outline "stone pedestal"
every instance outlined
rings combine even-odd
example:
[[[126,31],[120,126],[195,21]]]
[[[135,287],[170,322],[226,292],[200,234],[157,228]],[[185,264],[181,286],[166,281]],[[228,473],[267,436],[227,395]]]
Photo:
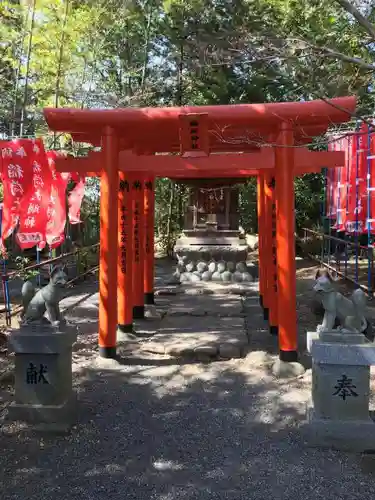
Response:
[[[314,341],[319,341],[325,343],[330,343],[353,344],[363,344],[368,342],[367,338],[361,333],[343,333],[336,330],[324,332],[319,333],[317,332],[307,332],[307,351],[311,353],[311,347]]]
[[[206,229],[200,229],[192,231],[184,231],[183,235],[177,240],[174,251],[178,261],[175,275],[181,282],[198,281],[248,282],[253,282],[253,277],[246,264],[248,249],[246,240],[239,238],[239,231],[224,230],[216,231],[210,231]]]
[[[356,337],[356,334],[341,334],[329,332],[322,334],[323,339],[317,338],[311,341],[312,369],[312,400],[307,409],[307,424],[305,429],[307,439],[310,445],[357,451],[364,451],[375,449],[375,424],[370,415],[369,407],[370,387],[370,366],[375,364],[375,345],[367,344],[360,339],[358,344],[348,344],[348,336]]]
[[[66,324],[59,329],[46,324],[32,324],[22,326],[17,330],[11,333],[9,339],[9,351],[15,353],[15,400],[9,407],[8,419],[25,421],[33,427],[40,430],[63,431],[68,430],[75,420],[76,396],[72,389],[72,346],[77,338],[77,327]]]

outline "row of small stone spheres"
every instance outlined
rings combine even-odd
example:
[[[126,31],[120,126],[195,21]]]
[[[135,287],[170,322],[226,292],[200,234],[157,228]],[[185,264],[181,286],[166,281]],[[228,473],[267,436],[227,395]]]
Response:
[[[182,259],[179,259],[174,277],[182,283],[187,282],[212,281],[229,283],[232,282],[238,283],[245,282],[252,282],[253,278],[250,267],[244,262],[240,262],[236,263],[231,261],[226,262],[223,260],[217,262],[213,260],[209,262],[200,261],[196,262],[192,261],[186,262]]]

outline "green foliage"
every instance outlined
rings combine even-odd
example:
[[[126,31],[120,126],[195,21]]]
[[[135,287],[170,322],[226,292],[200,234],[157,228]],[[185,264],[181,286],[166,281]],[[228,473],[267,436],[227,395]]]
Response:
[[[15,259],[16,272],[16,276],[20,278],[24,281],[26,281],[30,280],[35,277],[39,274],[39,271],[35,269],[27,269],[28,267],[32,265],[32,263],[29,258],[28,258],[24,256],[17,256]]]
[[[222,104],[325,98],[354,93],[360,97],[359,112],[372,113],[375,102],[372,87],[374,56],[373,41],[356,21],[341,8],[338,2],[322,0],[174,0],[4,0],[0,4],[0,137],[20,134],[46,134],[47,130],[41,111],[44,106],[101,107]],[[188,188],[160,178],[156,186],[156,229],[167,250],[182,227]],[[296,218],[298,226],[318,223],[322,194],[322,177],[310,175],[296,179]],[[96,234],[99,228],[99,180],[90,179],[82,210],[82,215],[89,233]],[[241,225],[248,230],[256,230],[256,183],[252,180],[241,187],[240,202]],[[82,144],[73,144],[69,136],[58,135],[46,137],[47,146],[75,152],[80,151]],[[375,9],[370,2],[365,14],[374,21]]]
[[[324,176],[321,174],[307,174],[303,176],[295,178],[295,201],[296,225],[298,231],[301,227],[313,228],[320,219],[321,215],[321,208],[323,200],[324,186]]]
[[[159,246],[167,255],[171,253],[176,239],[180,233],[183,227],[184,215],[188,198],[189,190],[184,184],[177,184],[168,179],[162,178],[157,180],[155,188],[155,230]]]
[[[247,233],[254,233],[258,231],[257,210],[256,211],[257,203],[257,184],[255,179],[250,179],[249,181],[241,185],[240,188],[239,209],[240,213],[240,223],[241,225]]]

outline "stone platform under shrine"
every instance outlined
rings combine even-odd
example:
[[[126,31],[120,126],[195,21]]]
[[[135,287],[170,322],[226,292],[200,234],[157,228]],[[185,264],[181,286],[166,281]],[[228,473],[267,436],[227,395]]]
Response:
[[[234,180],[226,181],[226,187],[218,180],[205,181],[196,180],[190,192],[189,203],[185,214],[184,229],[174,248],[177,264],[174,279],[182,283],[203,281],[232,282],[238,283],[252,281],[253,277],[246,264],[248,252],[248,248],[246,240],[239,230],[239,189]]]

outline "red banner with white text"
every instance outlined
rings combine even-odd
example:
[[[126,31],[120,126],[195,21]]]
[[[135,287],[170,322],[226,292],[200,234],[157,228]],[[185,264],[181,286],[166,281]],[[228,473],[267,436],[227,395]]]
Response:
[[[27,139],[17,139],[19,140],[6,141],[2,142],[1,147],[2,169],[3,193],[4,199],[3,203],[2,224],[2,244],[11,235],[17,226],[21,212],[21,205],[29,188],[32,183],[33,177],[32,157],[33,155],[33,145],[31,141]]]
[[[347,215],[345,229],[348,233],[361,233],[365,231],[366,227],[367,181],[367,138],[362,130],[351,137],[351,147],[349,147],[350,164],[349,167],[349,185],[347,209]]]
[[[343,151],[345,154],[345,159],[342,166],[332,169],[328,169],[328,171],[332,171],[334,179],[334,185],[332,190],[333,196],[331,202],[334,206],[334,209],[330,212],[335,215],[336,221],[335,225],[331,228],[340,231],[345,231],[348,212],[347,212],[349,188],[350,186],[350,156],[349,152],[350,148],[350,137],[348,136],[338,138],[328,146],[330,150],[339,151]]]
[[[345,163],[342,167],[337,167],[328,171],[327,176],[327,216],[334,216],[336,219],[336,223],[332,228],[341,231],[345,231],[350,234],[353,233],[362,233],[366,230],[368,191],[367,187],[368,167],[368,138],[366,125],[363,125],[360,131],[344,137],[338,138],[329,145],[330,150],[344,151],[346,156]]]
[[[46,230],[48,218],[48,211],[52,181],[52,174],[47,162],[47,158],[43,143],[41,139],[36,139],[31,141],[32,147],[32,156],[31,160],[32,172],[32,179],[28,186],[20,205],[20,212],[21,214],[19,227],[16,238],[21,249],[30,248],[37,245],[42,245],[46,240]]]
[[[47,154],[47,158],[52,177],[51,191],[48,209],[48,218],[46,232],[46,240],[51,249],[59,246],[64,242],[65,238],[66,212],[66,190],[70,175],[69,173],[61,173],[55,170],[55,159],[63,154],[53,151],[49,151]]]

